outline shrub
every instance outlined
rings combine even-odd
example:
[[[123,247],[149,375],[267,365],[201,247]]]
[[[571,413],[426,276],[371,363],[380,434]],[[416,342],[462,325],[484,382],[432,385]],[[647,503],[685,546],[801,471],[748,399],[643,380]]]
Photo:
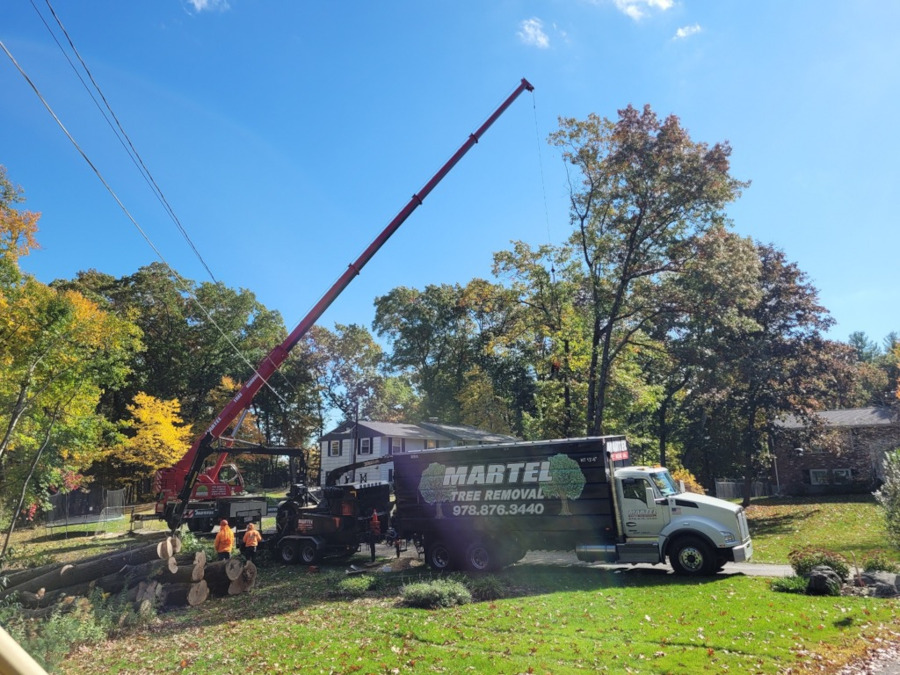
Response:
[[[706,494],[705,490],[693,474],[685,468],[677,468],[672,473],[672,477],[677,484],[680,481],[684,483],[686,492],[697,494]]]
[[[881,488],[874,493],[875,498],[884,510],[885,521],[888,537],[893,545],[900,547],[900,447],[886,453],[884,463],[884,481]]]
[[[506,585],[500,578],[494,575],[479,575],[468,578],[465,585],[469,590],[473,598],[477,601],[487,601],[499,599],[505,596]]]
[[[775,579],[771,582],[771,589],[778,592],[802,594],[806,594],[808,580],[804,577],[798,576],[792,576]]]
[[[423,582],[406,585],[401,590],[401,603],[407,606],[430,609],[466,604],[472,601],[472,595],[463,583],[454,580],[444,579],[439,579],[431,582]]]
[[[866,572],[884,571],[894,573],[900,572],[900,566],[888,556],[886,552],[880,550],[876,550],[865,555],[862,559],[862,568]]]
[[[807,579],[813,568],[819,565],[825,565],[834,570],[844,582],[850,577],[850,568],[845,558],[839,554],[829,551],[812,547],[807,547],[802,549],[791,551],[789,555],[789,561],[796,575]]]
[[[329,592],[332,597],[355,598],[362,597],[368,591],[375,587],[376,581],[375,577],[370,575],[356,575],[352,576],[347,576],[339,581]]]

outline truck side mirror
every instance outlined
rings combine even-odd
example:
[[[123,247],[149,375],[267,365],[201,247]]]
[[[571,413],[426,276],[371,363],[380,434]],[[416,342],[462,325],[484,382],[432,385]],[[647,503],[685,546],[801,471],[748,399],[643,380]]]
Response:
[[[656,503],[656,496],[654,491],[652,487],[646,487],[646,502],[648,506]]]

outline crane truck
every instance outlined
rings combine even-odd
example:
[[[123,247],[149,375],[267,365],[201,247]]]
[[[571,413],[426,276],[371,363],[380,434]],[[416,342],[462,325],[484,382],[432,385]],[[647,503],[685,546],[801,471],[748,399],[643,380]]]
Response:
[[[683,492],[664,467],[632,466],[627,441],[621,435],[433,449],[378,458],[341,467],[328,473],[323,500],[317,504],[301,503],[302,490],[280,506],[276,532],[270,541],[285,562],[314,563],[322,557],[352,555],[360,544],[377,539],[389,524],[397,538],[416,541],[430,567],[439,571],[458,569],[481,572],[518,562],[529,550],[574,550],[581,561],[616,563],[664,563],[667,558],[678,575],[712,575],[728,562],[745,562],[753,553],[745,511],[740,506],[708,496]],[[394,505],[386,484],[338,485],[341,474],[388,460],[394,462]]]
[[[200,437],[195,440],[188,451],[174,466],[159,470],[153,479],[157,498],[154,516],[165,521],[174,532],[186,520],[191,531],[208,531],[223,518],[238,526],[260,520],[266,512],[265,500],[242,495],[243,485],[236,468],[225,464],[228,454],[234,452],[236,439],[225,436],[230,428],[236,429],[254,397],[286,359],[289,353],[375,254],[445,176],[475,144],[512,103],[525,91],[532,91],[533,87],[524,77],[515,89],[432,177],[409,201],[394,218],[327,291],[287,337],[262,359],[251,376]],[[256,447],[251,450],[257,454],[281,455],[288,454],[284,449],[268,449]],[[218,454],[212,466],[204,468],[207,458]]]

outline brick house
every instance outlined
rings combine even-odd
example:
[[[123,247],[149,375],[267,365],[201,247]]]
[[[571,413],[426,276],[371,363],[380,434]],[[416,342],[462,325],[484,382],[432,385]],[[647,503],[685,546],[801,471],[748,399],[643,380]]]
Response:
[[[879,487],[883,479],[883,459],[885,454],[900,447],[900,410],[897,406],[824,411],[816,413],[822,425],[814,430],[798,418],[791,417],[776,423],[777,430],[773,438],[774,461],[770,478],[782,495],[803,495],[871,492]]]
[[[453,425],[424,422],[417,424],[394,423],[373,421],[361,421],[357,423],[347,421],[321,437],[319,442],[321,461],[320,483],[324,484],[326,474],[332,469],[369,459],[433,448],[505,442],[520,440],[512,436],[484,431],[467,425]],[[387,463],[343,474],[342,482],[393,481],[393,463]]]

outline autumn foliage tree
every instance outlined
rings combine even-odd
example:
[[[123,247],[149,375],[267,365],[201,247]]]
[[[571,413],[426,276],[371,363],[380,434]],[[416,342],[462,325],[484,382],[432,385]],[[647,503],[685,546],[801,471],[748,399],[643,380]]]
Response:
[[[127,437],[111,456],[111,461],[123,468],[127,467],[126,475],[133,481],[150,476],[158,469],[174,465],[186,452],[192,439],[190,426],[184,423],[180,414],[180,403],[176,400],[161,400],[140,391],[128,407],[131,418],[122,422],[121,426]]]

